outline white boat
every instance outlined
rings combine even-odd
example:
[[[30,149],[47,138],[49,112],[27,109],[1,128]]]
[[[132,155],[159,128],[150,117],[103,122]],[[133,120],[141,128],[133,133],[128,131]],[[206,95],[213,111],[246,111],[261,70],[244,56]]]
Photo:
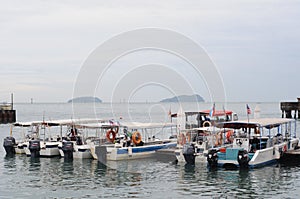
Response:
[[[74,159],[72,158],[81,159],[97,159],[97,156],[95,152],[95,146],[105,143],[105,134],[107,129],[115,129],[116,132],[119,126],[112,122],[109,122],[109,120],[98,120],[98,123],[73,123],[70,127],[69,132],[62,142],[60,142],[59,149],[60,155],[66,159]],[[94,130],[93,136],[91,136],[91,131]]]
[[[296,136],[296,122],[294,119],[276,118],[260,118],[256,119],[252,119],[248,121],[244,121],[226,122],[219,125],[219,127],[225,128],[235,129],[235,132],[238,136],[234,138],[233,145],[232,147],[225,148],[221,150],[215,149],[210,149],[207,159],[209,167],[236,168],[256,168],[275,163],[281,158],[286,151],[293,150],[298,146],[299,140]]]
[[[147,158],[155,155],[156,151],[162,149],[171,148],[175,148],[177,144],[177,139],[162,139],[160,140],[155,137],[159,135],[167,137],[167,133],[169,133],[168,136],[172,134],[172,128],[175,132],[177,127],[173,124],[169,123],[122,123],[119,128],[124,131],[119,132],[121,138],[113,144],[111,144],[96,146],[96,153],[99,161],[103,163],[107,161],[129,160],[136,159]],[[110,140],[113,142],[116,140]],[[170,132],[165,132],[168,130]]]
[[[172,116],[177,118],[178,136],[178,144],[175,151],[176,158],[179,163],[184,162],[188,164],[202,163],[206,163],[206,156],[208,152],[208,149],[215,147],[228,147],[231,143],[233,138],[233,133],[230,129],[226,132],[221,131],[221,129],[215,127],[218,123],[226,121],[234,121],[238,119],[237,114],[232,111],[228,110],[215,110],[210,115],[210,110],[184,112],[180,109],[177,114],[173,114]]]
[[[238,119],[238,115],[234,112],[230,110],[215,110],[211,115],[210,112],[211,110],[192,111],[188,111],[184,112],[180,107],[178,113],[171,114],[171,118],[178,118],[176,119],[181,121],[176,123],[180,123],[180,128],[185,129],[190,129],[203,127],[216,126],[216,124],[221,123],[219,122],[233,121],[237,121]]]
[[[60,156],[61,154],[59,150],[59,145],[61,145],[63,137],[63,132],[64,128],[68,128],[70,126],[82,124],[82,123],[97,122],[100,120],[96,119],[92,119],[86,118],[84,119],[73,119],[55,120],[32,122],[32,126],[33,125],[37,126],[36,131],[37,137],[30,140],[28,144],[25,148],[25,152],[27,156],[36,157],[49,157]],[[81,146],[76,148],[79,151],[86,151],[86,148]],[[79,158],[83,154],[78,154]],[[59,129],[52,129],[56,127]]]
[[[4,141],[3,145],[5,149],[7,154],[25,154],[25,149],[28,145],[28,141],[35,135],[33,132],[33,127],[31,122],[16,122],[11,125],[10,132],[10,136],[6,137],[4,140]],[[27,132],[27,135],[24,134],[26,134],[25,131]],[[15,134],[19,134],[19,136],[17,135]],[[13,135],[14,133],[14,137]]]
[[[176,158],[178,163],[185,163],[189,164],[202,163],[207,163],[207,158],[208,150],[212,148],[228,147],[232,145],[230,141],[226,139],[226,134],[228,138],[228,133],[230,133],[230,136],[233,136],[232,130],[224,133],[220,128],[210,126],[212,127],[204,127],[189,129],[182,130],[178,137],[178,144],[175,151]],[[225,141],[223,138],[223,134],[225,134]]]

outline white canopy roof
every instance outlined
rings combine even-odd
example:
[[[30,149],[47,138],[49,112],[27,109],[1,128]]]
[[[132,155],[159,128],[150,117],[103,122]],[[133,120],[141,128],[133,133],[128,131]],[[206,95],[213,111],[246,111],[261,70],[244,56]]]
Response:
[[[136,128],[137,129],[142,129],[157,128],[174,127],[176,127],[176,124],[170,123],[149,123],[133,122],[124,123],[126,122],[120,124],[121,127],[126,127],[132,129]]]
[[[228,122],[226,122],[218,124],[218,127],[224,126],[222,127],[227,128],[233,128],[238,127],[236,128],[249,127],[256,127],[254,126],[261,127],[270,127],[270,128],[281,125],[282,124],[293,122],[295,121],[294,119],[282,118],[257,118],[257,119],[243,120]]]

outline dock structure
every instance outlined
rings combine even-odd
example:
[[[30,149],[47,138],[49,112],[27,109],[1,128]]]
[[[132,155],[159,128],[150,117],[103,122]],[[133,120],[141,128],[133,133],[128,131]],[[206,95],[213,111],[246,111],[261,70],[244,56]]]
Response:
[[[293,118],[297,119],[296,118],[300,119],[300,98],[297,98],[298,102],[282,102],[280,103],[282,114],[282,118]]]
[[[16,121],[16,110],[13,109],[13,93],[11,96],[11,103],[6,103],[0,104],[0,124],[4,124],[17,122]]]

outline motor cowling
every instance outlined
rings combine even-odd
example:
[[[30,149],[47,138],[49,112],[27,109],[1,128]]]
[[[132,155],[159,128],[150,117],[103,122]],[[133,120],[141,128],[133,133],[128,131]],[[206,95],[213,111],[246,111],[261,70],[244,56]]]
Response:
[[[210,168],[217,168],[218,164],[218,153],[217,155],[218,150],[216,149],[213,149],[209,150],[209,151],[207,155],[207,159],[208,165]]]
[[[62,150],[64,154],[64,159],[73,159],[73,157],[74,145],[72,141],[63,141],[62,146]]]
[[[244,169],[249,167],[249,164],[248,164],[250,160],[248,153],[246,150],[241,150],[239,151],[238,152],[237,160],[241,169],[242,168]]]
[[[194,165],[195,163],[195,146],[192,144],[185,144],[183,148],[183,155],[187,164]]]
[[[4,139],[3,146],[5,149],[7,155],[11,155],[15,154],[15,148],[16,144],[15,139],[14,137],[7,137],[5,138]]]
[[[40,155],[40,148],[41,150],[40,145],[40,141],[38,140],[30,140],[29,143],[29,148],[31,155],[31,157],[36,158],[34,157],[39,157]]]

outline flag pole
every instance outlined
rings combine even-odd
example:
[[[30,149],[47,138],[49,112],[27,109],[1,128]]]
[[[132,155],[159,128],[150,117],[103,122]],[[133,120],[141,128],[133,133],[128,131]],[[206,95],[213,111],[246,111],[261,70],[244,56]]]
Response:
[[[249,115],[251,114],[251,110],[248,104],[246,104],[246,108],[247,112],[248,124],[249,122]]]
[[[247,116],[248,122],[249,124],[249,114],[247,112]]]

